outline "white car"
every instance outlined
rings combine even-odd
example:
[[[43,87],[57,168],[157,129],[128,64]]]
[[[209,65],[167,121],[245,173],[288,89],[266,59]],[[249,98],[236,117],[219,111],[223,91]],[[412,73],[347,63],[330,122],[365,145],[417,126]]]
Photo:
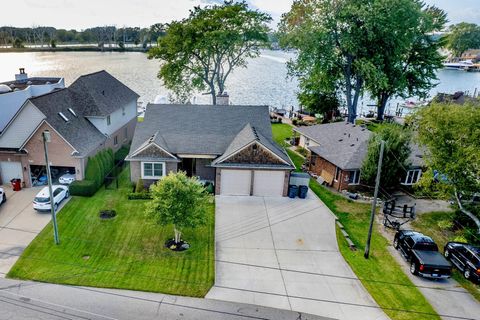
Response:
[[[6,203],[7,198],[6,200],[6,195],[4,189],[2,188],[0,188],[0,205],[4,203],[5,201]]]
[[[33,203],[33,208],[38,211],[47,211],[51,210],[51,206],[50,199],[49,190],[48,186],[42,189],[35,197]],[[65,199],[69,197],[69,192],[68,187],[61,185],[52,185],[52,189],[54,201],[54,208],[56,212],[59,204]]]
[[[75,175],[76,174],[64,173],[59,179],[59,183],[64,184],[70,184],[74,181],[76,180]]]

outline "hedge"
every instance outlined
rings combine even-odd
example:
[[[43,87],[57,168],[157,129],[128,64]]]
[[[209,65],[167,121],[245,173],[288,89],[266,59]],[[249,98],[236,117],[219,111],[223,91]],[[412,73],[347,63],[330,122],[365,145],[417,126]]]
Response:
[[[117,163],[124,160],[127,156],[129,152],[129,146],[127,145],[123,145],[114,155],[114,159],[115,163]]]
[[[72,182],[69,187],[69,191],[71,195],[89,197],[94,195],[97,190],[98,189],[95,181],[87,180],[83,180],[79,181],[77,180],[73,182]]]
[[[128,200],[151,200],[152,198],[151,194],[146,192],[137,193],[133,193],[133,192],[128,194]]]

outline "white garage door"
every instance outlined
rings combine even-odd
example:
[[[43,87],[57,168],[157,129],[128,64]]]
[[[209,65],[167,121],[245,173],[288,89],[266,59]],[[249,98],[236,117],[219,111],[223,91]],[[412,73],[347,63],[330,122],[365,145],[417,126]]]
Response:
[[[250,195],[251,181],[251,171],[247,170],[230,170],[222,169],[221,172],[221,182],[220,189],[221,187],[220,195]]]
[[[3,184],[9,184],[11,180],[15,178],[19,178],[23,180],[22,167],[20,162],[0,162],[0,174],[1,180]]]
[[[254,180],[253,195],[258,196],[282,196],[283,194],[285,173],[282,171],[255,171]]]

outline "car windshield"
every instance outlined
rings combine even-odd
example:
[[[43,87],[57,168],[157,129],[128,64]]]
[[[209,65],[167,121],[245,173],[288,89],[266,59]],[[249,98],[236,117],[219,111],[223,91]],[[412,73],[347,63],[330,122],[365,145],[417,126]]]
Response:
[[[427,251],[438,251],[437,245],[434,243],[433,243],[426,242],[416,243],[415,248],[416,250]]]
[[[35,197],[34,201],[38,203],[46,203],[50,201],[50,198],[46,197]]]

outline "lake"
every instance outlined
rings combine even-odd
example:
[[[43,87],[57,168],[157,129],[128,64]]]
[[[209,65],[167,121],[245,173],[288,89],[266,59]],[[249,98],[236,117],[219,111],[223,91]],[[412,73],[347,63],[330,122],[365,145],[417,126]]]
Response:
[[[14,74],[18,72],[18,68],[23,67],[30,76],[53,76],[64,77],[67,85],[71,84],[78,76],[105,69],[127,85],[141,96],[140,101],[152,102],[157,95],[167,96],[168,92],[156,76],[159,68],[159,62],[155,60],[148,60],[145,54],[136,52],[127,52],[123,53],[111,52],[30,52],[26,53],[0,53],[0,82],[14,79]],[[293,79],[287,79],[286,62],[294,55],[287,52],[264,50],[259,58],[250,60],[247,68],[237,69],[232,73],[227,82],[227,90],[233,103],[238,104],[258,104],[278,107],[291,106],[299,106],[296,98],[297,82]],[[472,93],[477,87],[480,91],[480,73],[470,73],[453,70],[440,70],[438,74],[439,82],[438,86],[432,90],[431,95],[442,92],[468,91]],[[197,103],[210,103],[210,97],[205,95],[197,94]],[[368,109],[369,99],[364,99],[359,106],[360,113]],[[390,104],[392,110],[398,101],[393,100]]]

